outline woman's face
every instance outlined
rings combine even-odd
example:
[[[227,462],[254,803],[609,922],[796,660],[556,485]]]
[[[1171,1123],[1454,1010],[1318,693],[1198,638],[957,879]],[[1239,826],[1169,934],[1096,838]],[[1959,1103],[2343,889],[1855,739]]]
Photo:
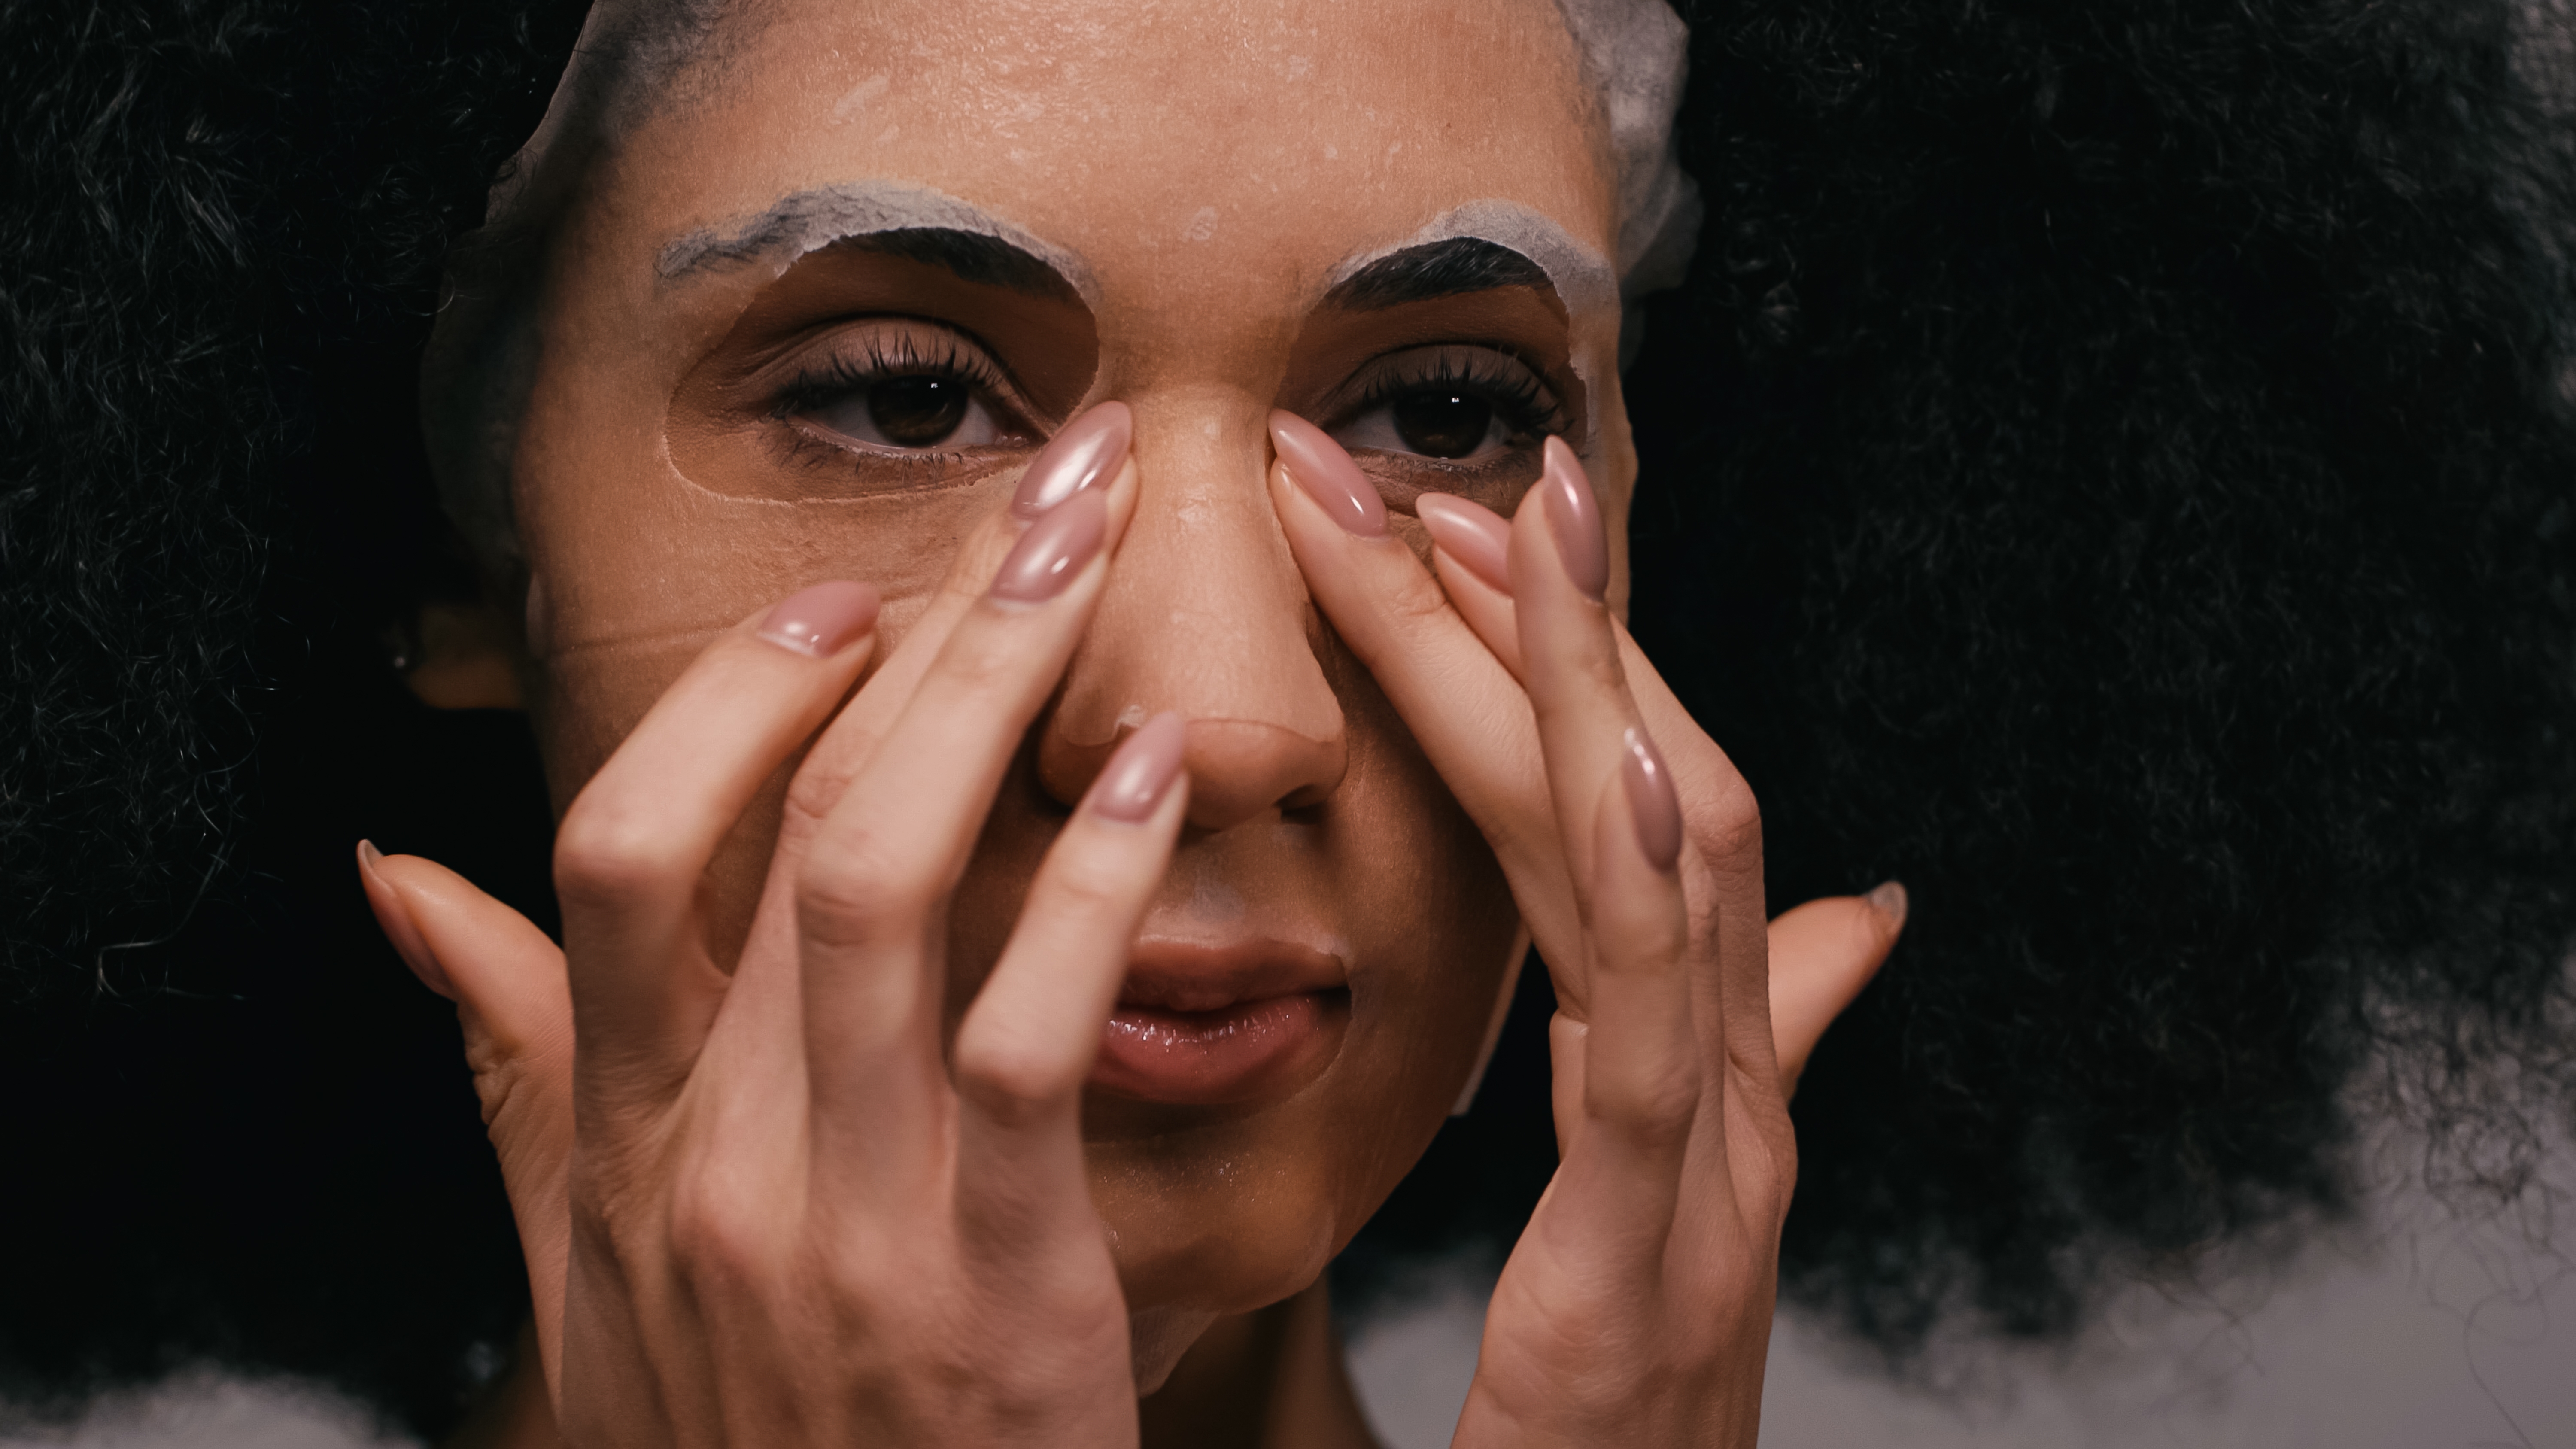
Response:
[[[559,804],[578,790],[695,652],[724,627],[808,582],[849,577],[884,591],[882,658],[926,603],[972,524],[1004,505],[1037,446],[1088,404],[1129,404],[1142,499],[1085,642],[1004,788],[953,912],[952,1003],[968,1000],[1002,944],[1025,881],[1122,726],[1169,709],[1188,718],[1192,821],[1138,943],[1131,1003],[1223,1007],[1204,1018],[1124,1011],[1085,1106],[1094,1189],[1134,1308],[1239,1312],[1308,1283],[1418,1156],[1476,1067],[1515,951],[1517,918],[1490,854],[1375,687],[1312,610],[1266,499],[1270,410],[1299,413],[1348,445],[1418,548],[1411,496],[1435,488],[1508,511],[1537,474],[1539,438],[1561,431],[1587,461],[1617,540],[1633,466],[1617,395],[1611,176],[1573,43],[1550,0],[1284,0],[1272,5],[883,0],[773,5],[704,39],[583,169],[547,256],[538,362],[513,464],[540,735]],[[779,819],[775,789],[724,851],[707,886],[720,920],[746,922]],[[1209,1049],[1195,1028],[1232,1021],[1238,1046]]]

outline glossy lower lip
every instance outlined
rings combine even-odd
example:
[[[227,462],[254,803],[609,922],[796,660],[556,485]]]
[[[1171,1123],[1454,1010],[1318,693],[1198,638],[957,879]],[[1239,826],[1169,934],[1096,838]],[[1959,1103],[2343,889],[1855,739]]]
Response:
[[[1114,1096],[1179,1105],[1232,1104],[1285,1093],[1306,1082],[1335,1052],[1348,1017],[1348,992],[1321,988],[1243,1000],[1212,1009],[1188,1010],[1122,1002],[1107,1024],[1090,1085]]]

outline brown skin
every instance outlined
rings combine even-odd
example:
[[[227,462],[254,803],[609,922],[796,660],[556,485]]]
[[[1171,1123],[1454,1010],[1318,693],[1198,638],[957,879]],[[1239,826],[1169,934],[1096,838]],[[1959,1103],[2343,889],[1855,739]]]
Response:
[[[1383,700],[1308,605],[1262,486],[1269,409],[1319,410],[1368,358],[1422,341],[1507,339],[1575,391],[1564,314],[1531,296],[1436,303],[1360,320],[1322,315],[1331,269],[1471,199],[1516,199],[1607,252],[1614,220],[1570,40],[1551,5],[1380,7],[1158,7],[1151,23],[1121,23],[1115,8],[943,4],[791,7],[741,38],[709,100],[655,117],[594,166],[552,252],[543,355],[522,436],[517,515],[533,580],[534,714],[556,798],[567,803],[709,637],[767,600],[822,577],[863,579],[883,591],[888,651],[949,566],[948,543],[1004,502],[1045,428],[1102,396],[1133,406],[1142,497],[1110,587],[1025,765],[1004,788],[956,908],[951,1002],[963,1006],[998,951],[1034,864],[1131,704],[1191,718],[1193,825],[1145,931],[1206,932],[1192,897],[1240,900],[1234,931],[1344,941],[1353,972],[1350,1034],[1319,1081],[1256,1113],[1101,1106],[1093,1157],[1094,1200],[1114,1234],[1131,1308],[1239,1314],[1309,1284],[1415,1160],[1463,1086],[1499,991],[1516,923],[1492,855]],[[673,238],[753,213],[796,191],[872,176],[912,180],[993,210],[1087,262],[1100,289],[1099,313],[948,278],[924,264],[848,249],[666,285],[651,260]],[[899,310],[980,339],[1025,387],[1026,434],[945,464],[853,456],[792,432],[757,379],[898,324],[847,318]],[[719,855],[711,877],[719,920],[746,921],[769,857],[771,828],[756,814]],[[1535,471],[1524,448],[1475,493],[1507,509]],[[1605,498],[1626,498],[1625,438],[1605,447]],[[863,124],[833,118],[837,103],[880,72]],[[978,38],[896,67],[925,34]],[[986,133],[934,117],[1027,114]],[[1216,134],[1194,117],[1260,115]],[[1232,1188],[1246,1173],[1277,1186],[1257,1195]]]
[[[1470,1072],[1513,948],[1516,912],[1494,853],[1378,684],[1319,615],[1282,531],[1264,419],[1277,406],[1334,429],[1358,410],[1354,379],[1380,358],[1435,343],[1497,348],[1523,361],[1563,406],[1608,527],[1613,605],[1624,596],[1623,521],[1634,469],[1609,356],[1616,318],[1568,316],[1552,296],[1520,288],[1361,314],[1324,304],[1332,270],[1473,199],[1516,201],[1603,253],[1614,228],[1603,153],[1553,5],[1184,7],[1154,11],[951,3],[789,7],[728,41],[715,84],[652,114],[573,181],[549,255],[538,372],[520,437],[514,504],[528,568],[527,690],[557,800],[568,805],[711,638],[804,582],[866,579],[887,599],[874,656],[882,661],[930,605],[960,541],[999,509],[1038,442],[1084,403],[1114,396],[1135,409],[1133,518],[1053,699],[1008,770],[948,917],[945,1027],[952,1032],[999,954],[1042,856],[1135,705],[1189,718],[1188,829],[1143,914],[1142,934],[1325,940],[1351,969],[1350,1027],[1333,1057],[1286,1096],[1218,1109],[1089,1100],[1083,1115],[1091,1200],[1111,1242],[1141,1387],[1170,1383],[1143,1416],[1147,1442],[1209,1442],[1208,1406],[1270,1404],[1242,1443],[1366,1443],[1312,1283],[1421,1151]],[[853,246],[667,283],[652,268],[664,244],[808,188],[873,177],[905,179],[984,206],[1081,259],[1098,285],[1096,308],[960,280],[933,267]],[[966,336],[1011,378],[994,439],[939,461],[854,452],[781,411],[779,379],[825,353]],[[698,893],[712,964],[732,968],[791,802],[780,770],[715,852]],[[1467,469],[1365,451],[1360,464],[1391,506],[1434,488],[1509,511],[1537,473],[1531,439]],[[1740,853],[1750,817],[1739,783],[1711,782],[1694,833]],[[1843,931],[1822,998],[1848,999],[1893,934]],[[526,1216],[547,1163],[520,1161],[512,1177],[534,1265],[561,1261],[551,1221]],[[474,990],[459,981],[481,1065],[534,1074],[530,1044],[474,1024]],[[522,1393],[486,1443],[543,1443],[543,1398]],[[1764,1082],[1773,1072],[1753,933],[1753,1008],[1734,1012]],[[1741,1189],[1773,1233],[1785,1179]],[[1767,1257],[1728,1291],[1767,1312]],[[1783,1142],[1772,1088],[1747,1128]],[[1581,889],[1537,908],[1570,931]],[[415,893],[409,861],[370,888]],[[403,897],[434,940],[436,902]],[[1428,552],[1419,524],[1399,516],[1397,539]]]

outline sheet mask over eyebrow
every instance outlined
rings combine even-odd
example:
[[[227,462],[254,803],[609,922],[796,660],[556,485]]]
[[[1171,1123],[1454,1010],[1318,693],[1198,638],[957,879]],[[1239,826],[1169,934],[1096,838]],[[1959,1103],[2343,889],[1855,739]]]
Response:
[[[759,215],[721,228],[697,230],[670,243],[656,260],[656,272],[669,281],[698,271],[770,260],[790,263],[834,242],[904,231],[946,231],[984,236],[1037,260],[1064,281],[1086,307],[1098,309],[1100,289],[1080,259],[979,207],[926,186],[890,180],[868,180],[828,186],[790,196]]]
[[[839,240],[925,229],[987,236],[1056,272],[1108,330],[1105,296],[1133,308],[1144,273],[1129,262],[1111,288],[1093,226],[1145,227],[1144,195],[1078,178],[1157,156],[1161,176],[1212,165],[1211,205],[1154,221],[1152,256],[1244,245],[1243,199],[1302,183],[1372,220],[1325,256],[1241,252],[1244,279],[1311,267],[1298,296],[1246,302],[1246,325],[1317,300],[1356,240],[1377,255],[1420,240],[1473,235],[1527,256],[1546,272],[1572,317],[1573,369],[1597,415],[1618,344],[1619,292],[1610,253],[1642,276],[1686,253],[1696,203],[1673,161],[1668,118],[1680,84],[1682,25],[1659,0],[1563,0],[1554,7],[1588,100],[1554,122],[1553,144],[1517,143],[1528,194],[1453,190],[1369,182],[1374,170],[1214,159],[1180,126],[1138,131],[1075,82],[1077,36],[1016,40],[1039,51],[892,68],[903,7],[861,17],[794,4],[751,15],[677,0],[601,0],[540,130],[497,188],[486,234],[464,251],[425,373],[426,419],[444,493],[505,588],[543,579],[528,645],[542,668],[590,659],[558,681],[598,705],[570,711],[596,723],[572,754],[602,759],[671,673],[714,632],[791,589],[826,577],[864,577],[884,590],[889,645],[917,616],[948,564],[947,548],[1009,494],[1017,468],[1005,457],[972,482],[760,496],[681,465],[695,440],[651,434],[691,370],[779,278]],[[1610,165],[1612,225],[1583,239],[1568,228],[1586,209],[1559,201],[1587,108]],[[1384,30],[1322,6],[1323,63],[1307,86],[1389,55]],[[1374,149],[1435,176],[1474,170],[1475,150],[1423,152],[1422,126],[1391,114]],[[1227,467],[1256,488],[1262,452],[1256,396]],[[1025,119],[990,137],[938,121],[967,103]],[[1597,488],[1623,489],[1590,417],[1580,427]],[[1213,376],[1205,394],[1238,397],[1255,384]],[[1269,12],[1231,20],[1222,6],[1208,14],[1255,34]],[[1458,112],[1435,76],[1423,94]],[[1348,103],[1318,111],[1348,130]],[[1087,61],[1133,64],[1134,48]],[[1214,479],[1196,455],[1177,467]],[[563,567],[576,537],[584,565]],[[1277,67],[1241,80],[1276,83]]]
[[[1618,276],[1608,261],[1569,235],[1561,224],[1528,206],[1502,199],[1482,199],[1451,208],[1402,241],[1355,257],[1334,270],[1329,281],[1338,288],[1385,258],[1444,241],[1468,239],[1490,242],[1526,259],[1546,275],[1572,326],[1569,366],[1584,387],[1588,411],[1597,407],[1600,394],[1593,358],[1614,354],[1633,342],[1633,330],[1623,319]],[[1582,455],[1600,487],[1592,456],[1599,448],[1599,431],[1592,416],[1574,419],[1573,436],[1583,441]]]
[[[525,590],[533,724],[558,808],[578,792],[709,639],[806,584],[854,578],[881,591],[879,659],[899,648],[972,532],[1003,514],[1038,443],[1083,405],[1113,398],[1131,407],[1137,507],[1058,693],[996,791],[951,911],[950,987],[980,982],[1047,846],[1131,707],[1190,719],[1190,866],[1173,879],[1224,885],[1242,905],[1220,922],[1166,899],[1163,926],[1335,943],[1352,975],[1332,1008],[1349,1027],[1328,1068],[1257,1111],[1088,1139],[1131,1306],[1246,1312],[1301,1290],[1379,1205],[1467,1087],[1508,984],[1517,914],[1493,853],[1372,678],[1313,609],[1269,493],[1269,412],[1392,406],[1345,390],[1374,364],[1435,348],[1540,358],[1551,394],[1582,383],[1592,473],[1615,541],[1634,467],[1616,380],[1622,265],[1665,256],[1688,189],[1669,168],[1668,108],[1640,128],[1636,95],[1603,86],[1596,44],[1670,41],[1650,80],[1677,91],[1680,25],[1656,1],[1561,9],[1550,0],[1214,0],[1202,5],[941,0],[658,6],[602,0],[540,134],[496,194],[492,223],[459,257],[424,372],[424,414],[442,487],[503,587]],[[1352,356],[1301,347],[1353,260],[1444,237],[1485,239],[1539,268],[1566,315],[1510,291],[1475,324],[1398,330],[1438,309],[1331,319]],[[773,784],[706,871],[711,939],[741,941],[767,871],[782,803]],[[1488,447],[1518,457],[1539,430],[1518,416]]]

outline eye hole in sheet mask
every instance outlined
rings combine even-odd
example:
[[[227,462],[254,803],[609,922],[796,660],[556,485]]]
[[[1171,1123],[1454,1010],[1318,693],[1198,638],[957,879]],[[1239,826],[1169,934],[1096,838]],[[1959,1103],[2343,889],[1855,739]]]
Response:
[[[914,454],[999,446],[1034,446],[1043,436],[1018,388],[982,345],[954,330],[915,319],[864,319],[828,334],[818,356],[801,352],[791,359],[793,370],[781,387],[773,416],[816,440],[855,451]]]
[[[1490,464],[1506,451],[1536,451],[1546,436],[1564,431],[1563,413],[1553,390],[1532,369],[1506,353],[1478,346],[1447,345],[1406,350],[1371,362],[1340,391],[1358,398],[1328,430],[1346,449],[1422,457],[1469,465]]]
[[[790,501],[889,498],[974,485],[1025,461],[1079,405],[1098,368],[1096,333],[1089,309],[1070,293],[971,278],[946,265],[880,249],[860,239],[810,252],[764,288],[675,391],[664,429],[673,460],[691,481],[716,493]]]
[[[1523,288],[1356,314],[1326,308],[1310,321],[1280,405],[1307,418],[1342,443],[1392,511],[1410,513],[1414,497],[1425,490],[1454,494],[1507,514],[1540,475],[1544,439],[1562,435],[1579,450],[1584,444],[1581,394],[1567,367],[1563,315]]]

